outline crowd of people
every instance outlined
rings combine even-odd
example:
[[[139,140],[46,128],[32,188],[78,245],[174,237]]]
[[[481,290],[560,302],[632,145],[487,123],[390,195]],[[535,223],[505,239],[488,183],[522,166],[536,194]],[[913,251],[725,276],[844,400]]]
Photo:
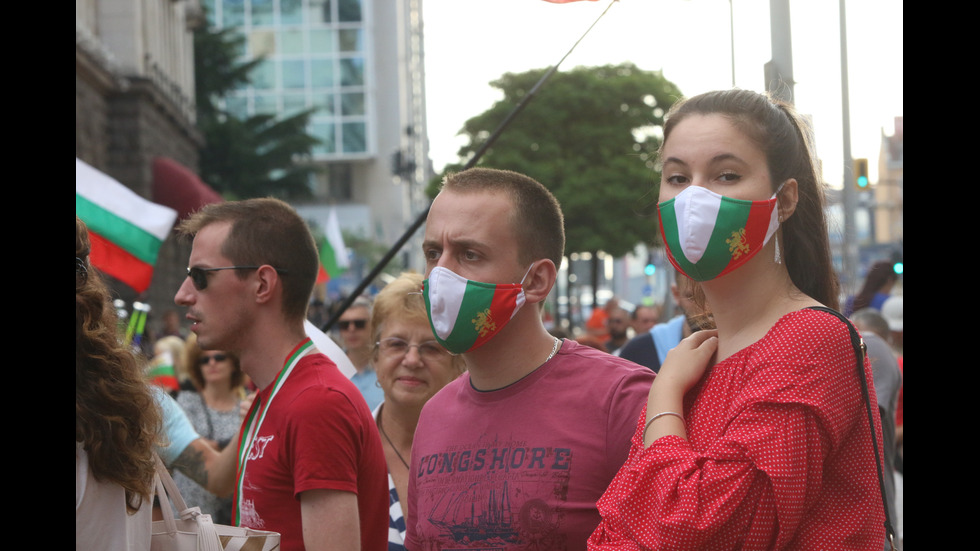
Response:
[[[666,118],[658,225],[675,273],[671,305],[624,306],[610,299],[574,338],[564,338],[544,324],[542,308],[555,283],[565,245],[562,207],[544,185],[525,175],[501,169],[475,168],[448,175],[429,210],[423,241],[425,274],[404,273],[371,297],[360,297],[338,316],[334,338],[357,372],[346,376],[305,331],[318,260],[313,236],[294,208],[274,198],[210,204],[179,223],[178,231],[192,243],[186,278],[174,298],[190,331],[171,321],[155,350],[158,365],[173,364],[175,385],[159,385],[147,376],[149,364],[120,341],[107,287],[87,258],[90,247],[86,225],[76,217],[76,549],[148,549],[156,456],[173,472],[183,497],[219,522],[280,533],[282,550],[591,549],[887,549],[894,526],[902,534],[902,305],[893,280],[871,283],[843,306],[831,263],[823,200],[803,122],[789,106],[764,94],[730,89],[679,101]],[[858,328],[868,351],[851,340],[850,324]],[[835,312],[847,307],[850,321]]]

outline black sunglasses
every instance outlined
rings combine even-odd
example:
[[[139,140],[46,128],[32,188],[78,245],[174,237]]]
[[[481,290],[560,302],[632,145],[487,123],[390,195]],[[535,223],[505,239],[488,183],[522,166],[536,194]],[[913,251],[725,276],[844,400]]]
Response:
[[[352,325],[357,329],[363,329],[366,327],[367,321],[366,319],[358,319],[354,320],[343,320],[338,322],[338,325],[341,330],[348,330]]]
[[[193,267],[187,267],[187,275],[191,280],[194,286],[198,291],[202,291],[206,289],[208,284],[207,274],[210,272],[235,269],[248,270],[257,270],[262,266],[228,266],[226,267],[207,268]],[[282,274],[287,273],[287,271],[274,268],[278,274]]]
[[[199,359],[199,364],[203,366],[208,364],[212,359],[216,362],[221,362],[227,360],[227,355],[222,353],[217,353],[215,354],[206,354],[202,355]]]

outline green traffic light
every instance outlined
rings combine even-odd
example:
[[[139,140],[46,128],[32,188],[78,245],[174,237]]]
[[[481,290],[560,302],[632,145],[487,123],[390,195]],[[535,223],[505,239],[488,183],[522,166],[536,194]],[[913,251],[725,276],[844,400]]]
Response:
[[[863,190],[868,189],[870,185],[868,167],[868,160],[864,158],[857,159],[854,159],[853,163],[854,173],[854,181],[858,189]]]

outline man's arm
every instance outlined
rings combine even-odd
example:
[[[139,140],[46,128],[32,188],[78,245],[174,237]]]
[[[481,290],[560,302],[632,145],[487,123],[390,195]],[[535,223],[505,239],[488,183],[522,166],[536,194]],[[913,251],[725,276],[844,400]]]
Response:
[[[178,470],[218,497],[230,497],[234,489],[237,464],[238,438],[234,440],[220,452],[213,447],[203,438],[197,438],[188,445],[173,463],[172,467]]]
[[[305,549],[309,551],[336,550],[361,550],[361,536],[357,495],[351,492],[319,489],[303,491],[300,495],[303,537]]]
[[[158,448],[158,452],[168,468],[177,469],[213,494],[222,497],[229,497],[234,489],[237,463],[238,437],[234,438],[224,450],[219,452],[195,431],[185,412],[171,396],[157,389],[156,397],[162,412],[164,421],[164,444]]]

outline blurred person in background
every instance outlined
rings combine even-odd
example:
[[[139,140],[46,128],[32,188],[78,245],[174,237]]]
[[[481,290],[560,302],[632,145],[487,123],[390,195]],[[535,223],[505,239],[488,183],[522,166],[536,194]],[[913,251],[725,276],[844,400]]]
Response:
[[[350,379],[357,386],[368,405],[373,410],[383,399],[383,393],[378,382],[377,374],[372,362],[374,345],[371,339],[372,329],[370,324],[372,303],[369,299],[360,296],[338,318],[337,325],[340,335],[342,347],[357,371]]]
[[[680,313],[669,320],[654,325],[647,331],[636,335],[622,348],[619,355],[626,359],[647,367],[657,373],[668,352],[699,328],[696,314],[700,310],[693,301],[694,286],[690,278],[675,270],[675,277],[670,289],[671,293]]]
[[[897,281],[898,277],[893,268],[893,264],[888,261],[877,261],[870,266],[861,289],[855,296],[849,297],[845,304],[844,311],[845,315],[849,315],[854,312],[866,308],[870,308],[880,311],[883,304],[891,295],[892,288]]]
[[[241,405],[246,395],[246,375],[242,372],[237,355],[221,350],[201,350],[193,334],[187,339],[184,363],[188,366],[189,376],[194,389],[182,391],[177,395],[177,401],[188,417],[197,433],[219,452],[235,440],[242,424]],[[230,525],[232,498],[219,498],[179,471],[173,475],[178,488],[187,503],[200,507],[202,511],[214,515],[215,522]]]
[[[617,307],[609,311],[609,316],[606,321],[607,332],[609,336],[604,345],[609,354],[618,355],[621,349],[629,339],[630,319],[630,313],[623,308]]]
[[[632,319],[631,323],[634,333],[634,337],[640,335],[649,331],[659,320],[661,310],[659,306],[653,305],[640,304],[635,307],[631,315]]]

